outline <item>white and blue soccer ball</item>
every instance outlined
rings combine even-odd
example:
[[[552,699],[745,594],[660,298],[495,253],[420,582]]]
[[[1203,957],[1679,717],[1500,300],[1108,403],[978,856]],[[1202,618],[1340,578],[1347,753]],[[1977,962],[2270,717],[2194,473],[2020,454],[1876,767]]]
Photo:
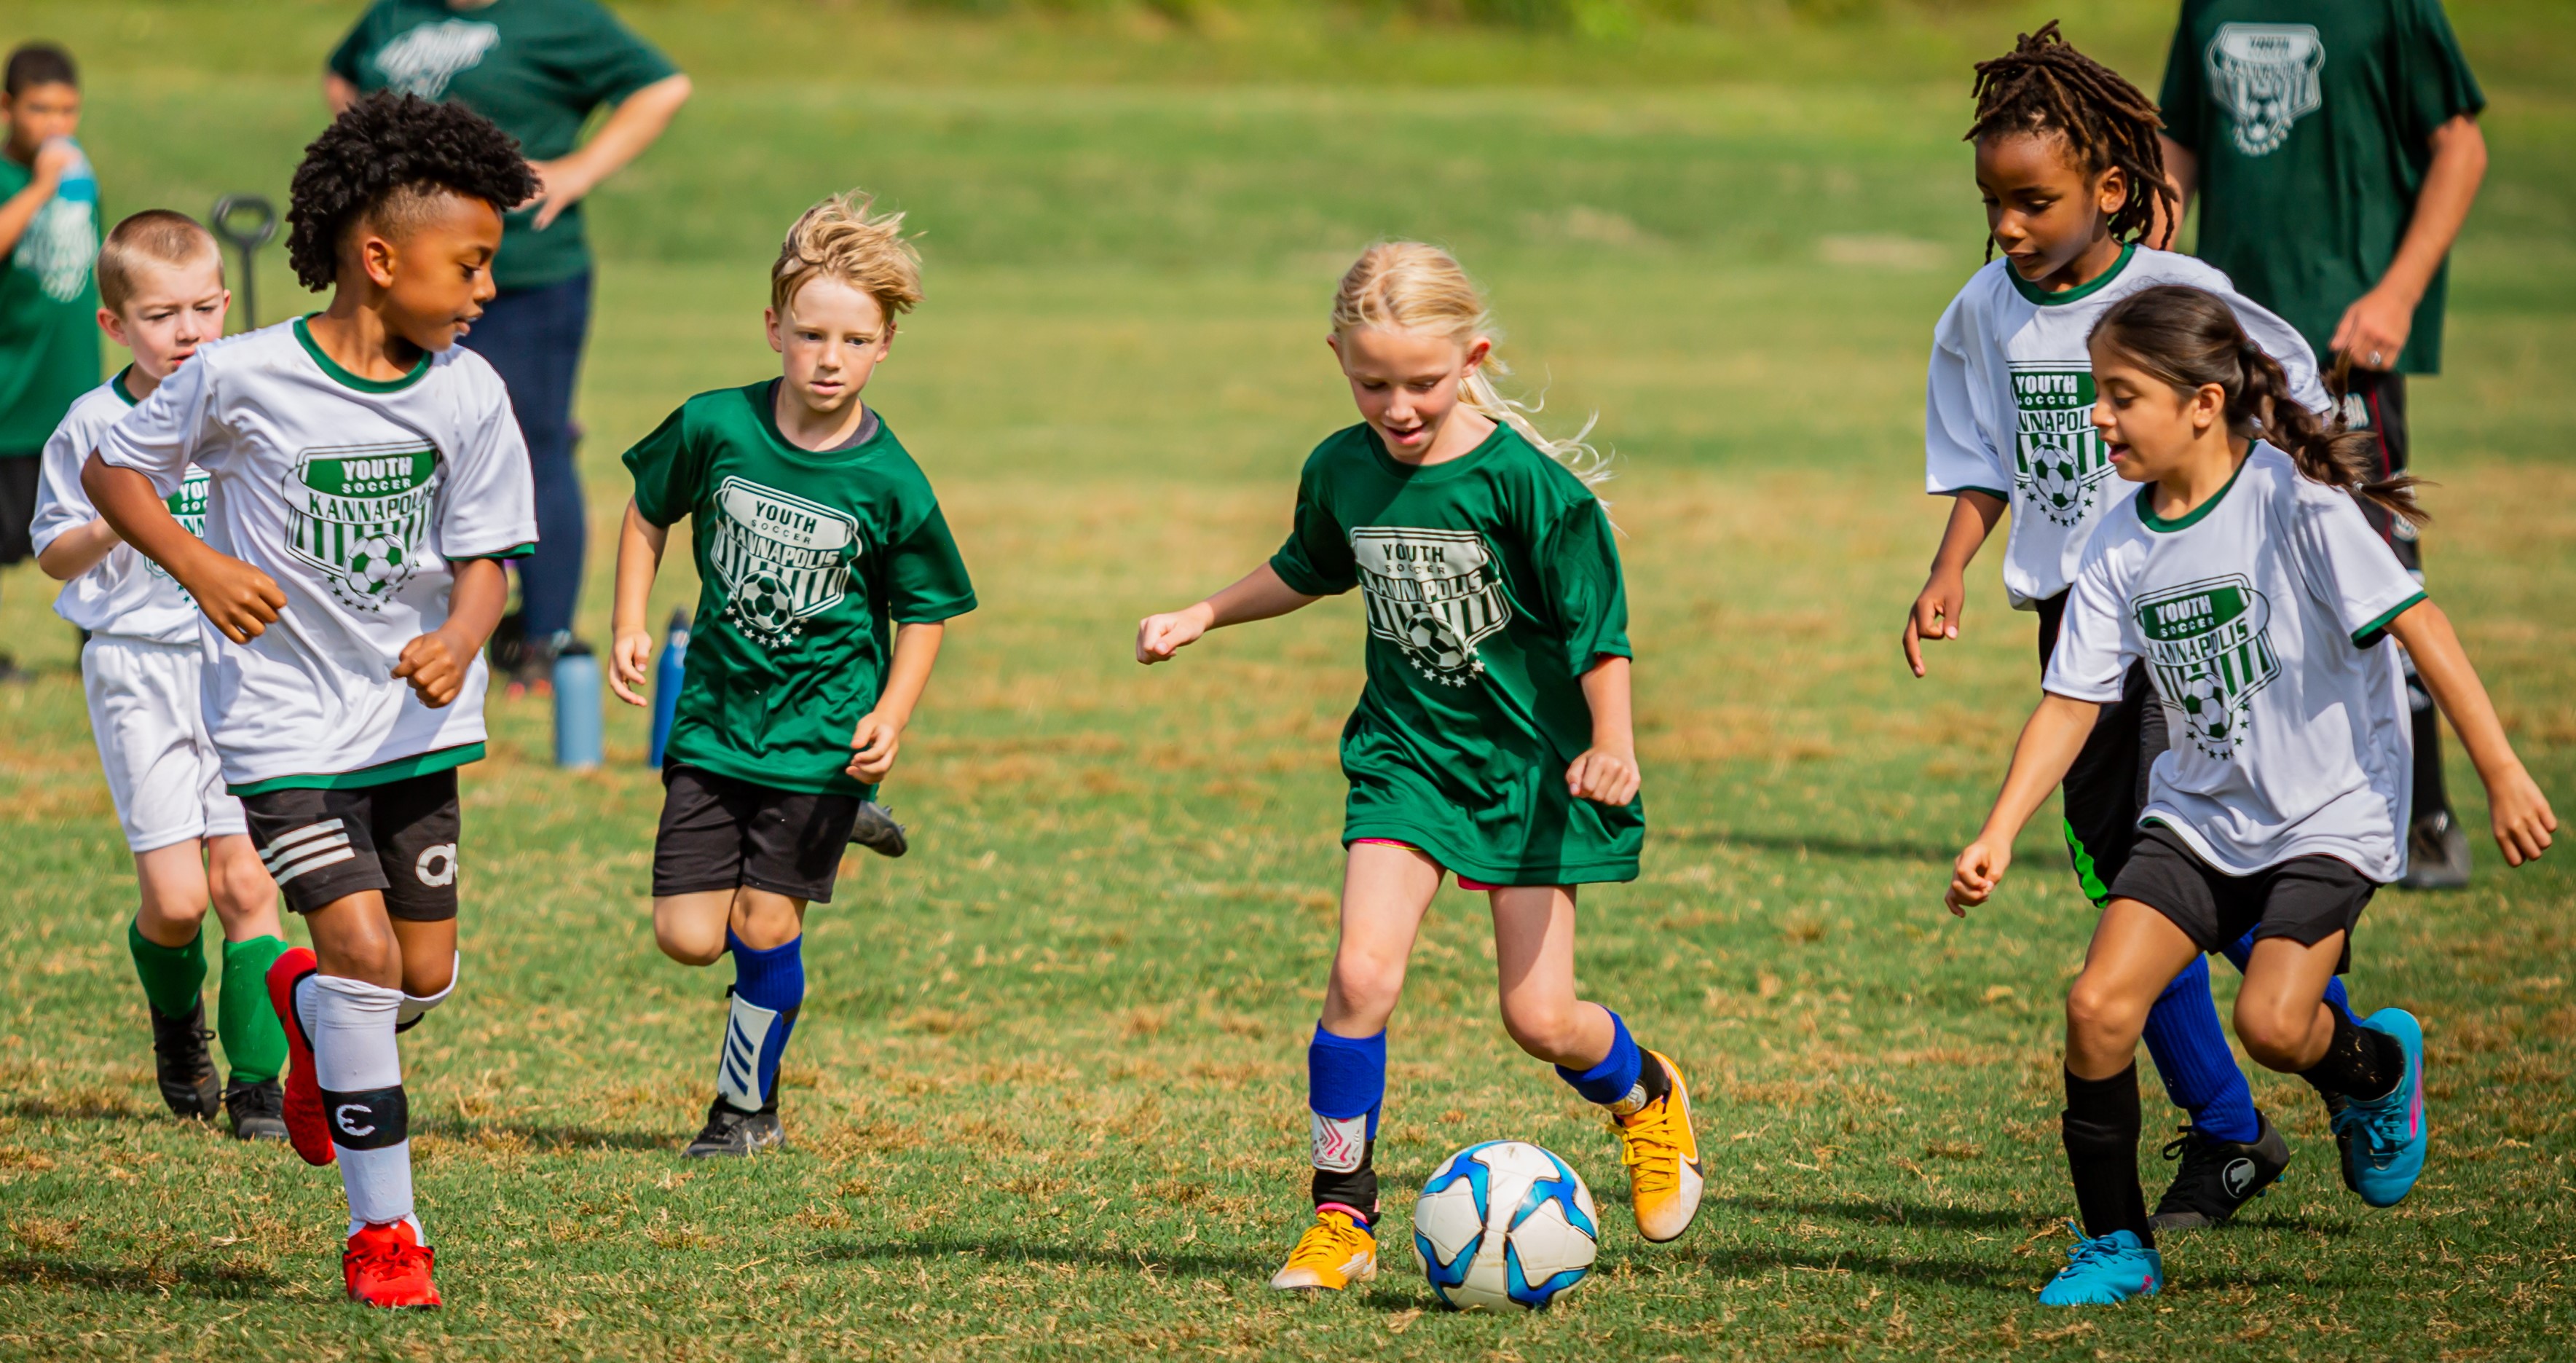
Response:
[[[1426,1183],[1413,1211],[1414,1254],[1441,1303],[1456,1310],[1542,1309],[1584,1279],[1597,1256],[1597,1216],[1589,1188],[1564,1161],[1538,1145],[1501,1140],[1466,1147],[1444,1161]]]

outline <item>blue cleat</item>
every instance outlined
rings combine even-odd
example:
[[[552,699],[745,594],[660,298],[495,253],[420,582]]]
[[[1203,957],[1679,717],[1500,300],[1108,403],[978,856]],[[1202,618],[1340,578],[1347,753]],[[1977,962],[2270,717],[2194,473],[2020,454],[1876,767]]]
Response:
[[[2358,1024],[2394,1037],[2404,1049],[2406,1061],[2402,1077],[2394,1090],[2379,1099],[2346,1098],[2331,1120],[2339,1147],[2344,1180],[2369,1206],[2386,1208],[2406,1198],[2422,1171],[2429,1142],[2422,1080],[2423,1040],[2419,1022],[2405,1010],[2386,1007]]]
[[[2134,1296],[2154,1295],[2162,1286],[2163,1276],[2160,1252],[2143,1244],[2134,1232],[2123,1229],[2098,1238],[2087,1238],[2070,1222],[2078,1241],[2069,1251],[2070,1263],[2040,1291],[2039,1303],[2051,1306],[2116,1305]]]

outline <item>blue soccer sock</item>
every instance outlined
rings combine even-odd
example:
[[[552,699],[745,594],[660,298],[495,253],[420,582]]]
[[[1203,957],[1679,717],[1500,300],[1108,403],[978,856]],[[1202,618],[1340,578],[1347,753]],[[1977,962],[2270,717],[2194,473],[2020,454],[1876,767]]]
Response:
[[[2205,1136],[2223,1141],[2250,1142],[2258,1139],[2260,1128],[2249,1086],[2228,1045],[2211,994],[2206,956],[2199,956],[2170,982],[2151,1009],[2144,1026],[2144,1040],[2172,1101],[2189,1112],[2194,1127]]]
[[[1308,1056],[1314,1203],[1347,1209],[1365,1222],[1376,1217],[1377,1181],[1373,1165],[1373,1143],[1383,1105],[1386,1074],[1386,1032],[1363,1038],[1348,1038],[1329,1032],[1319,1023],[1310,1042]]]
[[[1643,1053],[1633,1040],[1620,1015],[1604,1007],[1614,1029],[1610,1052],[1602,1061],[1587,1070],[1578,1072],[1561,1065],[1556,1067],[1556,1074],[1588,1101],[1601,1106],[1610,1106],[1629,1098],[1638,1085],[1644,1063]]]
[[[2347,1020],[2357,1024],[2361,1019],[2349,1004],[2348,992],[2342,976],[2338,975],[2330,977],[2323,996],[2324,1001],[2338,1011]],[[2227,948],[2224,954],[2242,973],[2249,959],[2255,938],[2251,929],[2244,936]]]
[[[730,994],[729,1014],[719,1059],[718,1092],[728,1104],[743,1112],[759,1112],[775,1098],[778,1067],[792,1032],[805,990],[800,937],[766,950],[748,947],[728,928],[727,943],[736,963],[737,980]]]

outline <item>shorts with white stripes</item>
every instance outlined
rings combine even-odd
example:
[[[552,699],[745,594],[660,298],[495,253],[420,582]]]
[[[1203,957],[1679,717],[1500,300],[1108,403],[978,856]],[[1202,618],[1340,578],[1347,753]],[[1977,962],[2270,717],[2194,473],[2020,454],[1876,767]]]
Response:
[[[380,890],[390,916],[413,921],[440,921],[457,917],[457,849],[460,825],[456,772],[451,769],[355,789],[281,789],[241,797],[250,833],[290,910],[309,914],[351,894]]]

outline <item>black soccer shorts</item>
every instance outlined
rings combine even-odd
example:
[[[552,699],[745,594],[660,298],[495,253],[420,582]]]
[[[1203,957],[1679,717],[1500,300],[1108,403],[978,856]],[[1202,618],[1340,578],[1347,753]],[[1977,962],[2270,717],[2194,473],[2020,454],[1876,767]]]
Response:
[[[2172,830],[2151,822],[2145,829],[2112,891],[2114,897],[2138,900],[2172,920],[2205,953],[2223,951],[2251,930],[2256,940],[2279,936],[2310,947],[2339,931],[2347,935],[2337,973],[2349,968],[2351,932],[2379,886],[2350,864],[2325,855],[2298,856],[2245,877],[2231,876],[2209,866]]]
[[[290,910],[309,914],[345,896],[369,890],[381,891],[391,917],[432,923],[456,918],[460,820],[456,771],[449,769],[372,786],[347,789],[283,789],[241,797],[249,832]]]
[[[2143,665],[2134,663],[2123,678],[2121,698],[2103,706],[2093,729],[2068,772],[2062,788],[2066,840],[2079,885],[2095,905],[2105,904],[2136,843],[2153,761],[2167,749],[2166,715]],[[2066,593],[2038,602],[2040,666],[2044,675],[2062,623]]]
[[[652,876],[654,897],[751,887],[810,902],[828,902],[862,801],[859,796],[791,791],[756,785],[688,765],[674,764],[665,767],[666,798],[657,830]]]

